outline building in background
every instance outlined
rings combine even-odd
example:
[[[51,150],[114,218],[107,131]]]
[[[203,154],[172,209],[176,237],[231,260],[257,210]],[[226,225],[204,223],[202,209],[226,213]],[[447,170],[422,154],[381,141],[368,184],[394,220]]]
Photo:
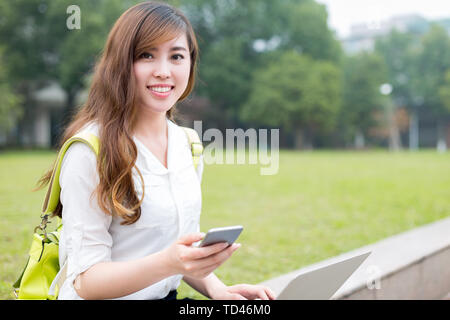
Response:
[[[425,33],[428,29],[431,22],[437,23],[445,27],[450,35],[450,18],[441,20],[430,21],[419,15],[413,14],[415,15],[408,15],[394,16],[384,21],[351,25],[350,34],[348,37],[341,39],[344,50],[349,54],[357,53],[362,50],[373,50],[374,48],[376,38],[387,34],[394,29],[396,29],[401,32],[410,32],[418,35],[419,36]]]
[[[57,82],[50,82],[44,87],[38,90],[34,91],[31,95],[34,107],[24,111],[23,117],[19,121],[16,127],[11,130],[8,135],[4,135],[0,134],[0,147],[9,146],[18,146],[28,148],[48,148],[56,145],[60,133],[62,129],[62,125],[63,111],[65,107],[67,99],[65,92]],[[75,99],[77,106],[86,98],[86,91],[82,91]]]
[[[437,20],[430,21],[420,15],[414,14],[404,15],[394,16],[386,20],[382,21],[367,23],[356,24],[351,26],[349,36],[340,39],[343,46],[344,51],[349,55],[355,54],[361,51],[373,51],[375,47],[375,43],[377,38],[388,34],[395,29],[400,32],[408,32],[415,35],[419,38],[427,32],[431,24],[435,23],[445,28],[450,36],[450,18],[446,18]],[[419,111],[420,123],[417,124],[420,134],[418,138],[420,147],[435,147],[439,139],[438,134],[438,130],[436,126],[436,119],[424,110]],[[408,145],[408,130],[404,130],[401,135],[402,145]],[[448,147],[450,145],[450,128],[448,127],[445,135]],[[397,106],[401,111],[404,106]]]

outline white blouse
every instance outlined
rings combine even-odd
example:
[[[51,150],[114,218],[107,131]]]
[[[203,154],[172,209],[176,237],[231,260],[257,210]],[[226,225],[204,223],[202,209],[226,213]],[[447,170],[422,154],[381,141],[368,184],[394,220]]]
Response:
[[[59,253],[60,265],[65,274],[65,279],[59,291],[58,299],[82,299],[76,293],[73,282],[77,276],[99,262],[112,261],[123,261],[141,258],[160,251],[169,246],[183,234],[200,231],[199,224],[201,209],[201,180],[203,169],[203,157],[201,157],[196,171],[193,163],[191,150],[184,130],[168,119],[168,136],[167,169],[144,144],[134,137],[138,152],[136,164],[144,178],[145,196],[141,208],[141,217],[132,225],[121,225],[122,218],[105,214],[98,206],[96,196],[91,195],[100,181],[96,168],[96,155],[86,144],[79,142],[73,143],[64,156],[59,180],[61,187],[60,199],[63,206],[62,219],[63,225],[60,236]],[[179,286],[182,275],[174,275],[139,291],[117,299],[160,299]],[[142,198],[142,188],[139,176],[134,168],[133,177],[138,199]],[[98,126],[92,123],[83,129],[98,136]]]

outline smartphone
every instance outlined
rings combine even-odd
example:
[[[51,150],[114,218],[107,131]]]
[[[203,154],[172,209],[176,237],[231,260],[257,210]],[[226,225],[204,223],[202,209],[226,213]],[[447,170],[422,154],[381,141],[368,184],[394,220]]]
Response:
[[[239,226],[234,226],[218,228],[213,228],[209,230],[199,245],[199,247],[203,247],[217,243],[226,242],[230,245],[233,244],[243,230],[243,226],[237,225]]]

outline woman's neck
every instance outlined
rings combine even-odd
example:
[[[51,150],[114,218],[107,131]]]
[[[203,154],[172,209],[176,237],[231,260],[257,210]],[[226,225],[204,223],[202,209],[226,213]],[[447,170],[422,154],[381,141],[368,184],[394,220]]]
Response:
[[[137,136],[138,138],[141,137],[148,139],[157,139],[155,140],[163,139],[167,137],[167,122],[165,113],[149,113],[145,114],[142,114],[138,116],[137,122],[133,131],[133,134]]]
[[[168,168],[167,158],[168,150],[168,126],[165,113],[160,113],[155,116],[149,117],[140,116],[134,130],[134,136],[142,142],[146,147],[161,163],[165,168]]]

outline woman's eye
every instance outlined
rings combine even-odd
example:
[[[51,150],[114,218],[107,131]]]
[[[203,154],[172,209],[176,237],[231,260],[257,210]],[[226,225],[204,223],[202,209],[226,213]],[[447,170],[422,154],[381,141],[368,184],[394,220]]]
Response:
[[[141,53],[141,57],[145,59],[147,59],[153,56],[149,53],[145,52],[142,54]]]
[[[184,59],[184,56],[180,54],[176,54],[171,57],[175,60],[180,60]]]

